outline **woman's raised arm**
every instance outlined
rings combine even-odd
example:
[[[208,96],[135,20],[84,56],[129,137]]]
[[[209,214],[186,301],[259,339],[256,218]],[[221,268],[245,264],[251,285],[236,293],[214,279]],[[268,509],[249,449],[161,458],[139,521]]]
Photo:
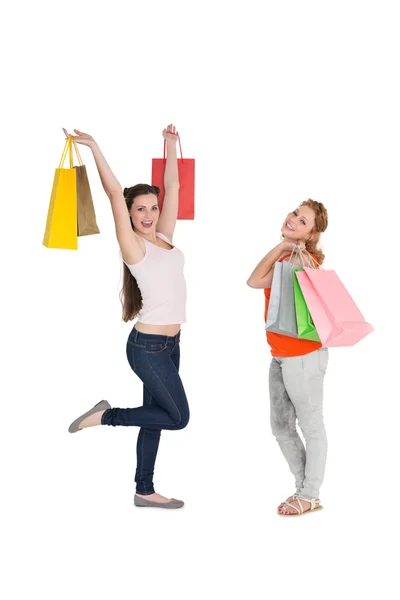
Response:
[[[161,213],[157,225],[157,230],[165,235],[171,242],[175,228],[178,214],[179,194],[179,181],[177,155],[176,145],[178,137],[175,126],[171,124],[163,131],[163,136],[166,141],[167,151],[166,166],[164,176],[165,195]]]
[[[98,145],[92,136],[75,129],[76,136],[72,136],[73,142],[88,146],[92,151],[103,187],[110,201],[115,223],[117,237],[124,260],[129,263],[134,263],[142,251],[139,239],[132,229],[129,212],[127,208],[121,185],[115,176],[107,162]],[[68,132],[63,128],[64,133],[68,136]]]

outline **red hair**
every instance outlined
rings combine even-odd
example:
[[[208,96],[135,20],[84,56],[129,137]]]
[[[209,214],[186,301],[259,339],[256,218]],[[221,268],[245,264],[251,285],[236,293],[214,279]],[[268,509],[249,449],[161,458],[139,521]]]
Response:
[[[307,206],[312,209],[315,215],[315,223],[310,235],[310,239],[306,241],[305,245],[307,251],[315,256],[319,264],[323,263],[325,258],[324,254],[319,246],[320,237],[322,232],[326,231],[328,224],[328,215],[327,210],[322,203],[313,200],[309,198],[301,203],[301,206]]]

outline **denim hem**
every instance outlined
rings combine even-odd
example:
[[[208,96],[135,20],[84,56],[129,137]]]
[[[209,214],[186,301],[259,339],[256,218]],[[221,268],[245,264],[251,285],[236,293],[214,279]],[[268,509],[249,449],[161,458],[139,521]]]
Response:
[[[105,423],[105,417],[107,414],[111,409],[106,409],[102,415],[101,418],[101,425],[106,425],[109,423]]]
[[[154,488],[153,491],[147,492],[143,492],[145,493],[139,492],[137,489],[135,493],[142,496],[150,495],[155,493],[155,492]]]

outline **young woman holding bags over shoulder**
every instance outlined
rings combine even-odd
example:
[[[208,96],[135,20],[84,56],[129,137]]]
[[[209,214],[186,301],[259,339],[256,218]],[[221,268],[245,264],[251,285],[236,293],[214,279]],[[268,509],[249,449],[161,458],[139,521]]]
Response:
[[[296,516],[321,509],[319,492],[324,476],[327,448],[327,443],[323,417],[323,382],[328,362],[328,350],[318,342],[290,337],[267,331],[267,340],[271,348],[272,360],[270,367],[269,382],[271,409],[271,424],[272,430],[295,478],[296,492],[278,507],[278,514],[285,516]],[[291,254],[296,247],[301,251],[306,251],[321,265],[325,256],[317,246],[322,232],[326,230],[328,223],[327,211],[321,203],[309,199],[301,203],[296,210],[288,214],[281,229],[283,240],[266,255],[254,270],[247,282],[250,287],[264,289],[265,299],[265,321],[267,317],[275,262],[290,259]],[[306,441],[306,449],[296,429],[296,418]],[[294,264],[299,264],[298,258]]]
[[[172,124],[162,131],[168,148],[164,180],[165,196],[161,214],[158,205],[159,188],[145,184],[139,184],[123,190],[107,163],[96,142],[91,136],[75,130],[74,142],[88,146],[92,151],[104,189],[110,200],[118,239],[124,263],[124,276],[122,296],[124,322],[139,317],[127,340],[127,358],[132,369],[143,382],[143,406],[135,408],[112,408],[108,402],[102,401],[73,422],[68,430],[73,433],[95,425],[136,426],[140,428],[137,443],[136,493],[134,499],[135,506],[173,509],[182,507],[184,503],[180,500],[170,499],[155,493],[153,482],[154,468],[162,429],[173,430],[183,429],[189,422],[189,408],[184,388],[179,375],[181,323],[186,322],[186,287],[183,270],[184,266],[184,256],[172,243],[178,212],[179,184],[176,144],[178,134]]]

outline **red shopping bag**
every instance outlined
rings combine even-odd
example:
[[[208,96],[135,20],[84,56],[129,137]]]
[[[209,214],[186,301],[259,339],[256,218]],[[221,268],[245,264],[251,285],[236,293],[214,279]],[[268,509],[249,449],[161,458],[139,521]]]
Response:
[[[179,198],[178,219],[183,220],[194,220],[194,214],[195,177],[195,159],[182,158],[182,152],[179,135],[178,137],[181,156],[178,160],[179,184],[180,184],[179,193]],[[164,182],[164,176],[166,161],[166,142],[164,139],[164,157],[161,159],[152,159],[152,184],[160,188],[159,205],[161,211],[165,193]]]
[[[322,343],[323,347],[342,346],[353,346],[375,329],[366,321],[349,293],[337,275],[334,270],[314,269],[304,267],[304,271],[296,271],[297,278],[316,329]]]

